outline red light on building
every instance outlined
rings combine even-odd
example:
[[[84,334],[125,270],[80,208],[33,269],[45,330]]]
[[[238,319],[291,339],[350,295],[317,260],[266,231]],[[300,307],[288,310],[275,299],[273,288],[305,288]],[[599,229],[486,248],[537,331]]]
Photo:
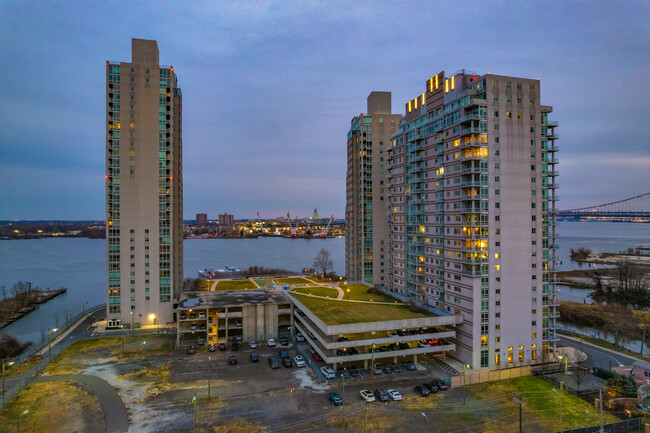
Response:
[[[170,68],[170,69],[172,73],[174,69],[172,65]]]
[[[170,181],[173,180],[173,176],[170,176]]]
[[[109,66],[109,62],[107,60],[106,62],[106,66],[108,67]]]
[[[105,179],[108,180],[109,176],[107,175],[106,174]]]

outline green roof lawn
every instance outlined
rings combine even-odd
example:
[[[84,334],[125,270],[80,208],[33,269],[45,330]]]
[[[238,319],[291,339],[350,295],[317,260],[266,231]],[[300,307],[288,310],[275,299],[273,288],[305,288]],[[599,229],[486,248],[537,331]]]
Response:
[[[298,277],[294,277],[292,278],[275,278],[275,281],[280,284],[286,285],[293,284],[308,284],[312,282],[304,278]]]
[[[430,317],[433,315],[426,315],[410,311],[409,309],[402,305],[384,305],[380,304],[351,302],[323,299],[301,294],[294,294],[295,298],[324,322],[329,325],[333,325],[405,319]]]
[[[315,287],[308,287],[294,288],[293,291],[306,294],[310,294],[316,296],[330,297],[331,298],[336,299],[338,295],[338,290],[324,287],[317,286]]]
[[[379,302],[389,302],[394,303],[395,299],[387,296],[375,293],[368,293],[369,287],[365,285],[361,284],[339,284],[339,287],[344,291],[344,295],[343,299],[352,300],[370,301]],[[398,304],[402,302],[398,300]]]
[[[256,289],[256,287],[251,280],[245,279],[247,280],[231,280],[219,281],[215,288],[216,291],[239,290],[252,289]]]

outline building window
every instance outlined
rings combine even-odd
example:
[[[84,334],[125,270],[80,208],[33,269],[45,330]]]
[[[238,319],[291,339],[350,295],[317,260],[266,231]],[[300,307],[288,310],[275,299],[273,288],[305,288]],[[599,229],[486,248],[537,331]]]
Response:
[[[507,81],[506,86],[507,88],[511,88],[511,81]]]

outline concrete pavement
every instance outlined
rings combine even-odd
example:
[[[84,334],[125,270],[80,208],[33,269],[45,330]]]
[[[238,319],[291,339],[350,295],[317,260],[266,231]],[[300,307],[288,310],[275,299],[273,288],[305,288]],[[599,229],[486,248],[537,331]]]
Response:
[[[587,354],[588,357],[586,363],[590,367],[596,367],[610,370],[612,367],[617,367],[621,365],[630,365],[639,359],[628,356],[609,349],[604,348],[578,339],[562,335],[560,335],[560,341],[561,345],[575,348],[582,351]]]

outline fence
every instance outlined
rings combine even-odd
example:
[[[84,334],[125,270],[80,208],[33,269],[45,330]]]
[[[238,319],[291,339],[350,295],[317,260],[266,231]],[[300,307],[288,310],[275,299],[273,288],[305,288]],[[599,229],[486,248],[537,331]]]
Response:
[[[40,361],[20,376],[14,377],[5,377],[4,383],[5,387],[2,400],[0,404],[0,409],[11,401],[14,396],[33,381],[49,364],[51,359],[54,359],[72,344],[76,342],[74,339],[64,339],[51,346],[51,353],[49,350],[47,356],[42,356]],[[47,348],[50,342],[49,338],[43,338],[39,344],[34,344],[26,351],[10,360],[4,361],[7,366],[11,361],[16,366],[26,361],[43,349]],[[69,315],[64,323],[60,325],[60,331],[58,335],[63,334],[67,329],[76,324],[79,320],[106,305],[102,304],[89,309],[84,309],[80,312],[74,315]]]
[[[487,382],[516,378],[524,376],[529,376],[531,373],[531,366],[529,365],[490,371],[466,372],[466,377],[461,376],[453,376],[451,379],[451,386],[456,387],[465,385],[476,384]]]
[[[634,419],[629,419],[614,423],[604,425],[604,433],[631,433],[636,432],[643,431],[642,418],[636,418]],[[576,429],[569,430],[565,430],[561,433],[600,433],[600,426],[594,426],[592,427],[588,427]]]

